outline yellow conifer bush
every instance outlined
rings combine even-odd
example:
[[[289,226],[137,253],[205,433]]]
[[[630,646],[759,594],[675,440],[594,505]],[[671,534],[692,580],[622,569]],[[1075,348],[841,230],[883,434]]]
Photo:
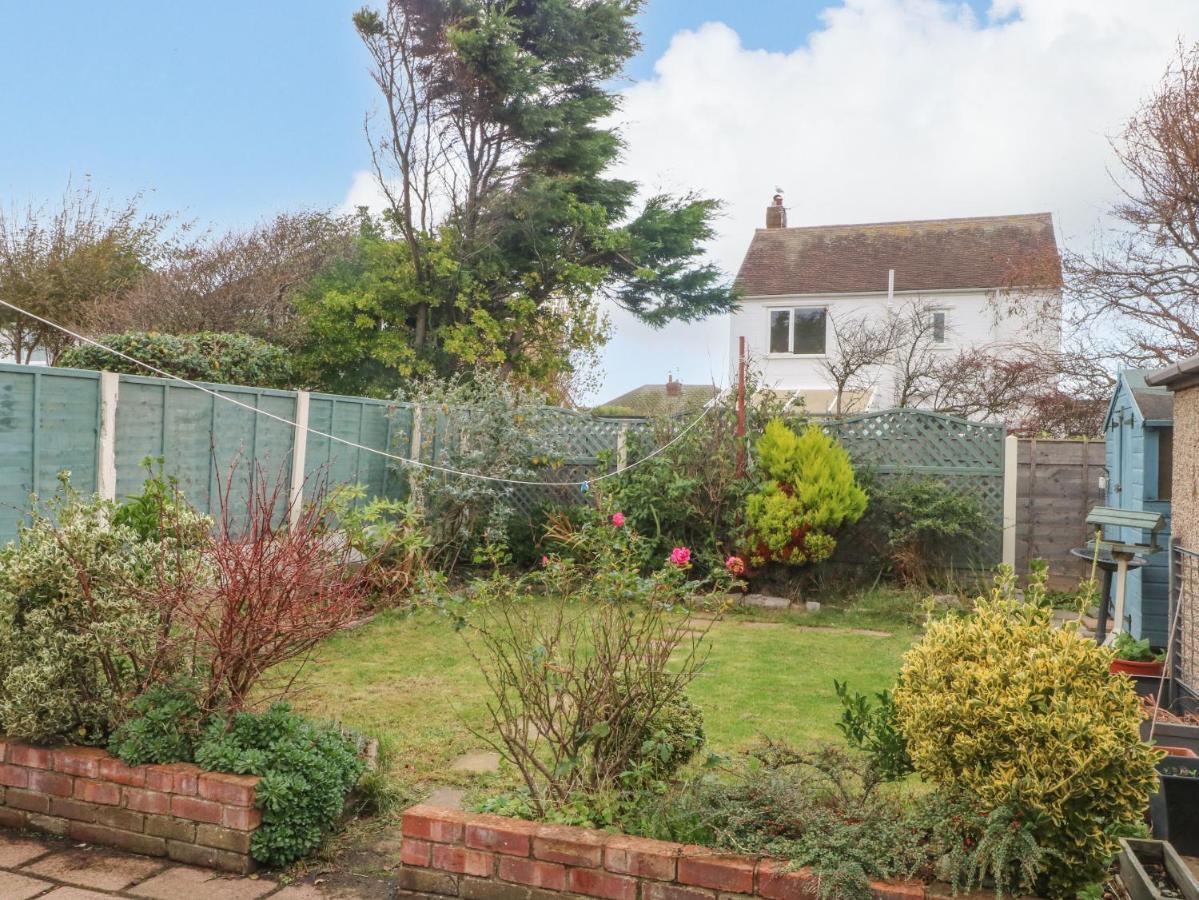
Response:
[[[1156,781],[1156,752],[1139,740],[1139,706],[1129,678],[1109,675],[1110,652],[1076,635],[1076,626],[1056,627],[1043,593],[1044,572],[1035,577],[1023,600],[1014,598],[1014,579],[1009,569],[1001,574],[990,597],[980,598],[972,615],[943,618],[930,624],[923,639],[907,653],[894,697],[900,727],[917,773],[945,789],[975,797],[989,809],[1010,805],[1033,823],[1039,844],[1051,853],[1043,890],[1049,898],[1074,898],[1079,889],[1102,880],[1119,829],[1141,822]]]

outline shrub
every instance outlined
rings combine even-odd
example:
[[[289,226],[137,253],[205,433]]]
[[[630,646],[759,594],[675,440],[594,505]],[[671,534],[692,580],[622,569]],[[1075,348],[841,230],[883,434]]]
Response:
[[[190,380],[278,388],[292,387],[294,378],[289,353],[283,348],[246,334],[209,332],[175,335],[152,332],[128,332],[123,334],[103,335],[96,338],[97,342],[178,377]],[[148,370],[92,345],[79,345],[67,349],[59,356],[56,364],[65,367],[105,370],[136,375],[148,375]]]
[[[40,742],[65,741],[93,744],[105,742],[111,728],[126,716],[131,699],[178,668],[178,648],[153,608],[140,602],[139,593],[159,593],[176,587],[176,573],[163,570],[163,559],[181,560],[189,571],[199,567],[194,550],[178,543],[173,535],[150,541],[129,525],[115,523],[120,514],[114,503],[76,494],[64,474],[62,495],[50,502],[45,513],[35,507],[31,523],[20,526],[17,539],[0,550],[0,730],[14,737]],[[191,535],[204,530],[204,520],[188,508],[171,509],[172,533]]]
[[[872,492],[867,516],[882,533],[885,541],[883,551],[901,581],[908,584],[925,584],[936,573],[945,569],[955,560],[964,560],[977,554],[988,525],[977,497],[935,478],[918,478],[910,476],[880,481]]]
[[[196,700],[195,686],[181,687],[162,684],[153,686],[131,702],[130,709],[136,715],[122,723],[114,732],[108,744],[108,751],[128,765],[161,764],[191,760],[200,734],[201,716]]]
[[[837,726],[850,746],[866,753],[880,776],[886,780],[899,780],[914,771],[905,740],[899,728],[896,707],[890,691],[878,691],[873,702],[863,694],[849,691],[847,683],[834,680],[835,691],[843,707],[842,716]]]
[[[420,510],[411,499],[403,501],[380,497],[365,501],[365,492],[361,485],[339,487],[330,494],[327,515],[336,526],[345,542],[362,557],[362,575],[372,590],[392,600],[413,588],[427,568],[432,542]]]
[[[251,839],[251,853],[256,860],[272,866],[285,866],[316,848],[327,831],[338,821],[346,798],[365,769],[358,742],[333,727],[312,724],[293,712],[286,704],[276,704],[263,714],[239,712],[229,720],[222,716],[212,718],[195,753],[195,762],[207,770],[260,776],[255,802],[263,811],[262,823]]]
[[[907,654],[895,694],[900,727],[917,773],[948,791],[974,797],[989,810],[1007,806],[1031,821],[1037,842],[1051,854],[1042,888],[1050,898],[1071,897],[1088,884],[1101,880],[1115,845],[1114,832],[1142,818],[1156,780],[1154,751],[1139,741],[1139,704],[1128,680],[1108,674],[1109,651],[1078,638],[1072,626],[1054,627],[1051,608],[1044,601],[1044,571],[1037,572],[1021,602],[1013,598],[1014,580],[1009,569],[999,577],[990,598],[980,598],[972,616],[947,618],[930,625],[922,641]]]
[[[799,436],[778,418],[770,421],[757,445],[758,467],[764,483],[748,498],[747,519],[752,562],[758,565],[771,560],[793,564],[814,563],[827,559],[837,545],[833,533],[843,525],[857,521],[867,507],[867,494],[857,482],[847,452],[816,425],[808,425]]]

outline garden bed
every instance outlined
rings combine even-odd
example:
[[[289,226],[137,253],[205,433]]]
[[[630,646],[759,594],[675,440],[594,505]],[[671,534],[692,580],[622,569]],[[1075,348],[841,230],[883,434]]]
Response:
[[[401,886],[409,891],[482,900],[525,900],[557,894],[620,900],[708,900],[735,895],[780,900],[809,900],[817,896],[817,881],[810,869],[791,869],[786,863],[750,856],[724,854],[702,847],[638,838],[568,826],[540,824],[528,821],[420,805],[407,809],[402,817]],[[926,896],[925,886],[912,882],[876,882],[871,885],[874,896],[883,900],[912,900]]]
[[[192,764],[128,766],[98,747],[44,748],[0,739],[0,826],[34,830],[195,865],[243,874],[257,867],[250,855],[251,837],[261,821],[261,812],[255,806],[256,777],[207,772]]]

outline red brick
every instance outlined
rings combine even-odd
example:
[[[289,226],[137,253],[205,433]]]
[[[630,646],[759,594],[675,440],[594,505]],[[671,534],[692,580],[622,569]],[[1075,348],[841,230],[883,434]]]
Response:
[[[155,790],[133,788],[127,787],[123,792],[126,799],[125,805],[130,809],[142,812],[156,814],[168,814],[170,810],[170,796]]]
[[[143,814],[126,809],[108,806],[96,806],[94,810],[96,823],[121,830],[140,833],[144,831],[145,818]]]
[[[35,747],[18,743],[13,743],[8,745],[6,753],[6,761],[11,764],[24,766],[32,768],[48,769],[52,766],[53,753],[50,749]]]
[[[83,822],[96,822],[98,805],[77,800],[58,797],[51,797],[49,807],[50,815]]]
[[[494,816],[480,816],[468,818],[465,834],[465,842],[468,847],[485,850],[516,856],[529,856],[531,849],[531,839],[538,829],[534,823]]]
[[[4,764],[0,764],[0,785],[4,785],[10,787],[23,788],[28,785],[31,770],[16,765]]]
[[[495,856],[486,852],[440,844],[432,844],[431,865],[435,869],[462,874],[484,877],[490,876],[493,870]]]
[[[103,781],[95,781],[79,777],[75,782],[74,798],[87,802],[117,806],[121,801],[121,786]]]
[[[174,782],[174,773],[167,765],[148,765],[144,767],[145,773],[145,786],[150,790],[166,793],[172,793]]]
[[[569,865],[596,868],[601,867],[603,854],[604,838],[603,833],[565,826],[551,826],[540,828],[533,840],[532,851],[535,858]]]
[[[195,838],[196,842],[201,845],[242,854],[249,854],[250,850],[251,836],[250,832],[229,829],[214,825],[201,824],[197,826]]]
[[[11,807],[36,813],[47,814],[49,809],[49,797],[43,794],[23,790],[10,786],[5,793],[5,805]]]
[[[642,900],[715,900],[717,894],[713,891],[660,882],[650,882],[643,885]]]
[[[923,884],[916,882],[871,882],[871,889],[873,896],[879,900],[923,900],[925,893]]]
[[[9,745],[7,741],[3,739],[0,739],[0,763],[4,762],[7,750],[8,745]]]
[[[768,900],[814,900],[819,896],[818,879],[809,868],[793,869],[786,863],[769,860],[763,860],[759,865],[757,878],[758,882],[757,893]]]
[[[159,815],[147,815],[145,819],[144,832],[150,835],[187,843],[195,842],[196,830],[197,826],[193,823],[175,819],[169,816]]]
[[[147,856],[165,856],[167,848],[164,839],[143,834],[124,831],[100,825],[78,822],[72,822],[69,827],[69,835],[73,840],[119,848]]]
[[[569,870],[567,882],[569,891],[607,900],[636,900],[638,880],[597,870],[578,868]]]
[[[716,854],[701,848],[686,848],[678,861],[677,880],[683,884],[714,889],[723,892],[752,894],[754,889],[754,874],[756,863],[752,858],[741,856]]]
[[[401,829],[404,836],[435,842],[448,843],[459,842],[463,839],[465,814],[455,811],[420,805],[410,808],[403,813]]]
[[[563,891],[566,883],[566,868],[560,864],[514,857],[499,857],[497,876],[503,880],[555,891]]]
[[[201,798],[231,806],[252,807],[255,802],[255,789],[259,779],[255,777],[220,773],[202,773],[198,780],[198,793]]]
[[[171,840],[167,840],[167,855],[173,860],[200,867],[217,869],[238,874],[246,874],[254,870],[256,866],[251,857],[214,848]]]
[[[222,825],[227,828],[243,831],[250,831],[256,828],[261,824],[262,816],[261,810],[255,808],[235,807],[224,806],[222,810]]]
[[[15,809],[11,809],[7,807],[0,807],[0,827],[6,828],[19,829],[25,826],[26,820],[26,816],[25,812]]]
[[[29,789],[59,797],[70,797],[73,793],[73,779],[68,775],[40,769],[29,770]]]
[[[676,873],[676,862],[683,848],[679,844],[620,835],[610,838],[606,843],[604,851],[604,867],[613,872],[666,881],[674,880]]]
[[[423,867],[430,867],[431,849],[433,845],[428,842],[412,838],[403,838],[401,845],[401,864]]]
[[[102,748],[84,747],[74,747],[55,750],[53,756],[53,766],[55,770],[65,774],[90,778],[99,778],[101,760],[108,758],[108,754]]]
[[[213,824],[221,824],[223,808],[219,804],[193,797],[175,795],[171,797],[170,810],[173,816],[198,822]]]
[[[141,787],[145,785],[146,770],[144,766],[129,767],[118,759],[110,757],[100,760],[100,777],[105,780],[126,786]]]

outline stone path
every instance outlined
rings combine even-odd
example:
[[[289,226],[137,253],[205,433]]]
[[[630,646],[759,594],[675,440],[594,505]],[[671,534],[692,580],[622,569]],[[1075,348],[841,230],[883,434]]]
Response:
[[[315,875],[298,884],[284,885],[269,877],[239,877],[103,848],[0,830],[0,897],[4,900],[106,900],[113,898],[136,898],[140,900],[257,900],[268,897],[272,900],[378,900],[404,895],[387,879],[361,879],[347,883],[345,877],[322,879]]]

